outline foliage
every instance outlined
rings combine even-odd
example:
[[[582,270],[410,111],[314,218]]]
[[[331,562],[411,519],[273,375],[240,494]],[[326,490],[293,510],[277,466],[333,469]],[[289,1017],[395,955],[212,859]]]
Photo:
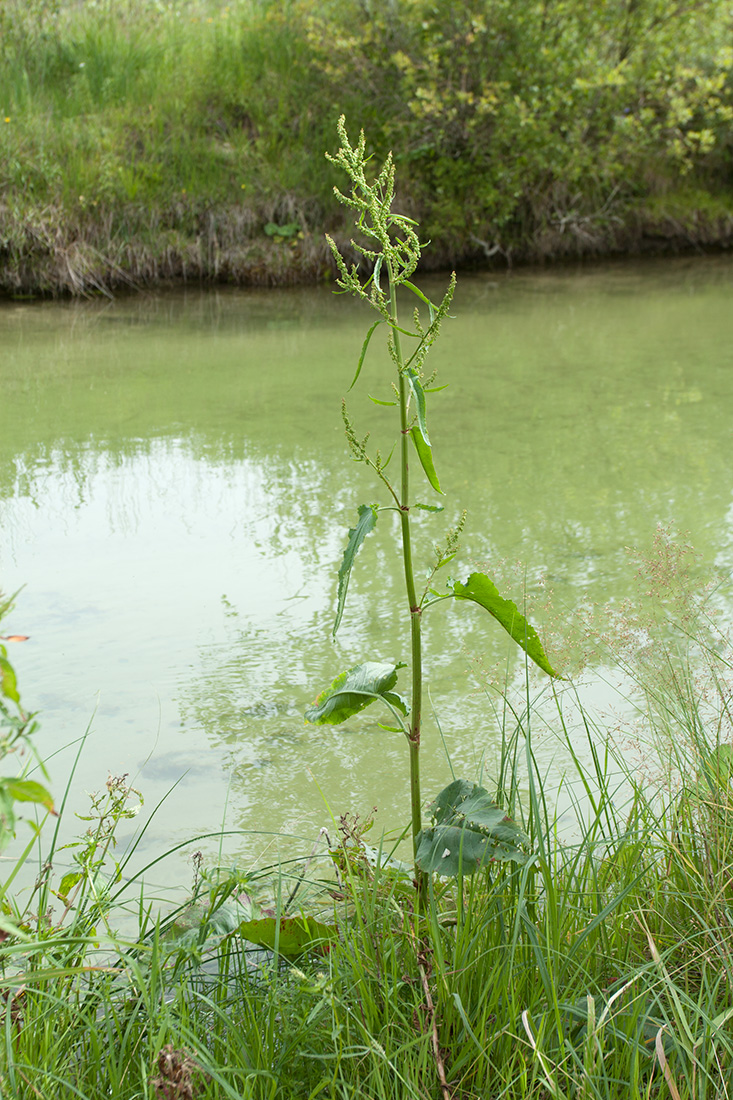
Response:
[[[8,637],[0,637],[0,761],[16,755],[19,760],[26,755],[26,762],[15,776],[0,776],[0,852],[6,848],[15,834],[17,813],[15,803],[29,803],[41,806],[49,813],[55,813],[52,797],[46,788],[40,782],[26,777],[30,760],[29,753],[33,752],[32,737],[37,728],[34,715],[26,713],[22,707],[15,671],[8,658],[8,651],[4,642],[22,642],[28,640],[25,636],[13,635]],[[6,600],[0,592],[0,626],[12,607],[12,600]]]
[[[338,122],[339,152],[327,158],[345,171],[352,185],[349,194],[336,190],[338,201],[355,212],[360,241],[351,245],[372,270],[365,279],[356,263],[349,265],[330,236],[329,241],[337,266],[339,287],[366,302],[379,316],[368,330],[350,389],[358,382],[374,332],[381,323],[386,326],[388,352],[394,369],[393,386],[399,433],[388,459],[368,449],[369,435],[360,440],[343,402],[342,409],[347,439],[353,458],[371,468],[387,493],[389,511],[396,511],[400,520],[399,552],[403,563],[411,643],[411,693],[409,705],[393,691],[401,665],[369,661],[340,674],[305,713],[306,721],[316,724],[341,724],[377,699],[385,703],[398,724],[380,728],[404,734],[409,745],[411,818],[416,877],[422,901],[427,887],[426,873],[471,874],[481,869],[487,859],[521,859],[521,833],[482,790],[454,784],[436,800],[434,827],[423,833],[419,759],[422,737],[422,696],[423,690],[422,617],[431,606],[447,599],[473,602],[487,610],[534,662],[552,677],[558,675],[548,661],[538,635],[512,601],[502,598],[492,581],[483,573],[472,573],[465,584],[449,580],[446,594],[431,588],[436,572],[455,557],[466,516],[446,535],[444,547],[435,549],[435,560],[422,593],[418,592],[413,553],[412,510],[421,506],[414,499],[410,478],[409,445],[411,440],[426,479],[434,491],[442,495],[427,425],[428,394],[434,392],[434,374],[426,381],[425,362],[451,306],[456,281],[454,274],[440,304],[432,304],[411,280],[423,251],[414,220],[394,212],[395,166],[390,153],[375,180],[368,179],[369,162],[363,130],[355,147],[350,144],[343,116]],[[334,636],[343,615],[351,568],[360,546],[376,525],[380,509],[374,505],[360,505],[357,526],[351,529],[340,570]],[[398,319],[397,288],[409,290],[428,313],[424,320],[416,307],[409,330]],[[396,479],[386,472],[394,450],[400,455]],[[403,352],[403,342],[412,341],[410,352]]]
[[[339,840],[332,843],[332,870],[323,862],[251,871],[204,865],[197,855],[191,898],[164,917],[155,915],[142,868],[130,878],[130,853],[92,861],[70,908],[64,903],[49,867],[63,856],[51,846],[37,853],[44,874],[17,915],[17,929],[0,942],[0,1088],[5,1096],[176,1097],[294,1100],[361,1095],[387,1100],[438,1095],[438,1053],[448,1091],[467,1098],[516,1096],[526,1100],[646,1097],[723,1100],[733,1067],[731,923],[722,868],[730,859],[728,752],[685,749],[682,789],[655,789],[622,772],[586,713],[587,746],[570,730],[556,742],[566,761],[567,782],[586,791],[571,826],[549,806],[533,747],[534,711],[514,714],[507,704],[501,772],[505,798],[522,823],[524,860],[493,860],[471,877],[431,878],[423,916],[434,949],[428,956],[415,933],[412,878],[388,851],[365,844],[365,824],[342,819]],[[488,792],[459,781],[436,802],[436,823],[459,811],[478,824],[492,811]],[[265,952],[242,939],[256,925],[276,935]],[[303,898],[321,919],[301,916],[277,899]],[[119,786],[114,800],[97,799],[98,812],[123,810]],[[555,727],[562,732],[565,719],[559,699]],[[129,926],[123,937],[112,930],[119,919]]]
[[[420,223],[434,247],[425,262],[434,266],[498,257],[563,255],[637,246],[644,231],[666,221],[681,241],[707,232],[720,240],[730,233],[731,15],[729,0],[609,3],[598,0],[458,0],[392,0],[385,4],[356,0],[240,0],[79,4],[58,0],[6,0],[0,8],[0,144],[3,164],[2,285],[17,289],[88,291],[168,275],[261,282],[322,277],[330,264],[320,236],[325,228],[348,250],[348,225],[332,196],[333,171],[320,157],[340,112],[367,129],[380,158],[391,148],[399,165],[402,208]],[[680,187],[694,198],[694,216],[681,221],[675,214]]]

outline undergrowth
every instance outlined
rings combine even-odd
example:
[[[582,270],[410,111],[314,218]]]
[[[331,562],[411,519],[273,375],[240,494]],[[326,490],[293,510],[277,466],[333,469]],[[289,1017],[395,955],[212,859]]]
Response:
[[[646,675],[648,748],[655,744],[660,777],[654,784],[624,766],[623,747],[585,713],[581,725],[565,723],[569,700],[557,695],[555,722],[567,789],[580,789],[571,823],[534,759],[534,702],[506,700],[503,754],[494,780],[496,793],[530,837],[526,864],[494,864],[474,877],[447,881],[431,875],[427,903],[418,913],[412,874],[383,839],[370,846],[369,824],[344,816],[305,860],[259,871],[196,864],[190,893],[178,908],[160,913],[138,877],[128,878],[133,850],[115,852],[114,829],[140,802],[125,779],[111,779],[84,816],[79,844],[62,852],[52,820],[33,836],[4,872],[0,1038],[0,1093],[3,1097],[310,1098],[557,1098],[720,1100],[729,1096],[733,1067],[733,943],[730,653],[718,631],[714,657],[709,635],[699,632],[723,716],[717,726],[701,722],[690,668],[671,645],[659,650],[653,684]],[[39,866],[34,885],[21,890],[22,864]]]
[[[69,0],[6,0],[0,7],[0,286],[13,293],[92,293],[171,278],[273,284],[322,278],[334,269],[322,231],[348,249],[349,228],[331,195],[335,174],[320,156],[342,111],[356,129],[364,125],[380,158],[392,149],[399,167],[402,209],[421,222],[434,247],[423,262],[435,267],[730,242],[731,11],[727,0],[669,5],[650,0],[627,5],[572,3],[539,5],[492,0],[364,2],[360,0],[191,0],[74,3]]]

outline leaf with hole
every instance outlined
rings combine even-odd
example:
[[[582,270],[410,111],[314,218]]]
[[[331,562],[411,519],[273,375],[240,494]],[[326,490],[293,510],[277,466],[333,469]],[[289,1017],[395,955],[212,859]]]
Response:
[[[433,825],[420,831],[415,862],[421,870],[451,877],[461,874],[470,875],[484,868],[491,862],[526,862],[529,839],[498,804],[491,799],[486,790],[476,784],[460,779],[454,781],[439,794],[429,808]]]

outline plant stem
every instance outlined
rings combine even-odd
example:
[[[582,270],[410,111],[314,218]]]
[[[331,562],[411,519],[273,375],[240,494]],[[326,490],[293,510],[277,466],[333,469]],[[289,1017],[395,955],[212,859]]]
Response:
[[[409,450],[408,397],[400,339],[400,334],[396,326],[397,316],[396,288],[393,277],[392,267],[388,264],[390,295],[390,313],[393,320],[392,337],[398,370],[401,441],[400,451],[401,457],[400,511],[403,558],[406,590],[411,624],[411,667],[412,681],[410,722],[409,729],[411,820],[414,859],[417,853],[418,837],[422,827],[419,756],[421,737],[422,677],[421,610],[417,600],[412,557],[409,486]],[[426,894],[426,875],[414,866],[419,898],[423,900]]]

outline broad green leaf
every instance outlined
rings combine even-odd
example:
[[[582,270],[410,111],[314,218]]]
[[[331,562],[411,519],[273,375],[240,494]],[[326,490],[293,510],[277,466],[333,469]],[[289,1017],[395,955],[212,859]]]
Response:
[[[435,491],[443,495],[433,461],[431,445],[425,441],[417,427],[413,427],[410,433],[412,439],[424,472],[430,484]]]
[[[527,837],[481,787],[463,780],[456,780],[439,794],[430,807],[432,825],[419,833],[416,863],[422,870],[446,876],[471,875],[493,861],[502,862],[511,861],[520,863],[526,861]]]
[[[0,691],[5,697],[10,699],[18,705],[20,702],[20,698],[17,688],[17,682],[15,673],[12,666],[4,657],[0,657]]]
[[[432,513],[436,513],[444,511],[444,506],[436,505],[432,505],[418,502],[414,505],[417,509],[427,511]]]
[[[0,779],[0,783],[11,798],[19,802],[33,802],[43,805],[50,813],[55,814],[54,805],[52,797],[45,787],[35,781],[9,778]]]
[[[332,633],[334,638],[342,618],[351,570],[355,556],[366,536],[375,527],[378,516],[378,508],[373,505],[361,505],[358,510],[358,521],[356,527],[349,530],[348,542],[338,574],[339,580],[338,590],[337,611]]]
[[[69,872],[62,877],[57,893],[58,897],[65,901],[68,897],[69,891],[80,882],[83,876],[81,871]]]
[[[368,331],[362,347],[360,356],[355,375],[349,388],[348,392],[354,387],[359,377],[365,358],[372,335],[378,326],[385,322],[381,319],[374,322],[371,326]]]
[[[378,662],[366,662],[342,673],[319,695],[315,701],[305,712],[305,720],[312,724],[340,724],[361,711],[378,698],[390,693],[396,684],[398,670],[405,666]]]
[[[495,585],[486,575],[478,572],[470,575],[465,584],[455,581],[448,584],[455,598],[469,600],[487,610],[504,628],[517,643],[538,666],[552,677],[563,678],[551,666],[545,653],[537,632],[527,621],[512,601],[501,597]]]
[[[406,699],[398,693],[390,691],[386,691],[382,693],[384,699],[392,705],[394,709],[401,713],[403,716],[407,716],[409,712],[409,706]]]
[[[430,443],[427,431],[426,416],[426,403],[425,394],[421,383],[417,373],[413,368],[408,367],[405,372],[411,389],[415,398],[417,419],[419,429],[425,443],[430,447]]]
[[[252,943],[274,950],[276,946],[280,954],[293,957],[318,948],[323,952],[328,951],[330,942],[337,938],[337,930],[335,926],[324,924],[312,918],[300,917],[282,917],[279,922],[273,917],[268,917],[257,920],[244,922],[240,927],[240,932],[245,939]]]

